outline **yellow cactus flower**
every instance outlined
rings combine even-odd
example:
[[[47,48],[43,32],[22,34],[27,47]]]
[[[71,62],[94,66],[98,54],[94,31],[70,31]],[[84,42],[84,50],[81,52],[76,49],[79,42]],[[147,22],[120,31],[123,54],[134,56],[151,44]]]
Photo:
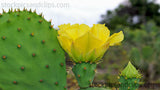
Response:
[[[103,24],[94,24],[93,27],[89,27],[88,25],[82,24],[74,24],[72,25],[68,24],[64,24],[59,26],[59,30],[58,32],[59,36],[57,37],[62,47],[69,55],[73,60],[73,61],[78,62],[84,62],[88,61],[92,62],[96,62],[102,58],[104,54],[110,46],[118,45],[124,38],[123,32],[121,31],[110,36],[110,32],[108,28]]]

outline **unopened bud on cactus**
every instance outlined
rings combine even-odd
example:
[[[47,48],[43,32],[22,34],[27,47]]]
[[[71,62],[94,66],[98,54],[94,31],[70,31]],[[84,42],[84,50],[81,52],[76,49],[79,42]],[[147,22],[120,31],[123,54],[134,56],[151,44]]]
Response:
[[[119,77],[120,86],[119,90],[134,90],[138,89],[139,85],[140,78],[142,77],[142,76],[131,63],[132,62],[129,62],[125,69],[120,73],[120,79]]]

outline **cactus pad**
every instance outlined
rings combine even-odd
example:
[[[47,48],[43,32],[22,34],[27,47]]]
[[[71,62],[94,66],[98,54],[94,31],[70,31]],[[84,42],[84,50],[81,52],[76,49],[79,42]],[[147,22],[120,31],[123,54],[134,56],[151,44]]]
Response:
[[[0,88],[3,90],[66,90],[66,80],[65,57],[64,52],[61,48],[57,40],[57,31],[52,28],[51,22],[47,22],[42,16],[42,14],[38,15],[34,12],[30,11],[28,11],[24,9],[23,11],[18,10],[13,12],[10,9],[8,13],[3,12],[3,14],[0,14],[0,68]]]
[[[90,86],[90,85],[93,81],[95,73],[95,71],[97,64],[93,64],[92,62],[92,64],[88,63],[76,63],[78,64],[74,65],[72,70],[74,73],[80,87],[81,88],[86,88]]]

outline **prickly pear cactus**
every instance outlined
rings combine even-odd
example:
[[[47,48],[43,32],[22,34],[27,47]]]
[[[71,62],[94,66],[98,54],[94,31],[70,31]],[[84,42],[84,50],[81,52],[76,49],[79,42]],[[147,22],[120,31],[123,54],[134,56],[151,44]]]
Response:
[[[80,63],[75,63],[77,64],[73,66],[72,70],[74,73],[79,85],[80,89],[78,90],[112,90],[108,88],[94,87],[89,87],[92,83],[95,75],[96,69],[97,64],[95,63],[82,62]]]
[[[93,81],[95,73],[95,71],[97,64],[83,63],[77,63],[77,64],[73,66],[72,70],[74,73],[80,87],[81,88],[86,88],[90,86],[90,85]]]
[[[42,16],[43,15],[38,15],[34,12],[29,11],[25,10],[21,11],[20,10],[16,11],[9,10],[9,12],[7,13],[3,12],[3,14],[0,14],[0,58],[0,89],[5,90],[66,90],[66,79],[65,58],[64,53],[59,44],[57,40],[57,31],[52,28],[51,22],[47,22]]]
[[[136,68],[129,62],[125,69],[120,73],[120,77],[118,77],[120,85],[120,86],[119,90],[137,90],[139,86],[139,82],[141,77],[141,73],[140,75],[137,69],[136,71]]]

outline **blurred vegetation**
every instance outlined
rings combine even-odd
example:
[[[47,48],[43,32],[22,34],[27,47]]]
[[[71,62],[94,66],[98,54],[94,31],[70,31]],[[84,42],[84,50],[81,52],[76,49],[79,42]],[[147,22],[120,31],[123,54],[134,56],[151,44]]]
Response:
[[[98,67],[100,71],[104,70],[104,73],[100,73],[100,74],[104,74],[106,75],[97,75],[96,81],[105,80],[105,82],[117,82],[116,78],[116,74],[117,76],[119,72],[120,71],[124,68],[128,61],[131,61],[136,67],[143,75],[143,78],[144,82],[159,82],[160,84],[160,69],[159,71],[160,65],[160,27],[158,27],[153,21],[149,22],[144,26],[145,25],[141,25],[141,29],[134,29],[134,30],[130,28],[124,28],[125,39],[122,44],[121,46],[114,47],[110,47],[103,59],[103,63],[99,63]],[[103,79],[99,77],[103,76]]]
[[[119,72],[120,71],[124,68],[128,61],[131,61],[136,67],[143,75],[143,79],[142,82],[160,83],[160,69],[159,71],[160,65],[160,16],[160,5],[155,3],[155,0],[126,0],[123,4],[119,5],[119,7],[112,11],[110,10],[104,15],[102,15],[102,19],[99,23],[103,24],[105,23],[107,27],[111,30],[111,33],[116,32],[123,30],[125,36],[125,40],[123,41],[121,46],[115,47],[110,47],[103,59],[103,63],[98,64],[99,72],[96,76],[95,81],[98,82],[103,81],[109,83],[113,82],[117,82],[117,78],[116,78]]]
[[[99,75],[101,76],[107,81],[112,82],[108,80],[113,76],[118,74],[119,70],[123,69],[123,68],[129,60],[137,67],[144,76],[143,79],[146,82],[160,82],[160,69],[159,71],[160,65],[160,16],[160,5],[154,2],[157,0],[127,0],[117,7],[115,10],[108,10],[106,14],[102,16],[102,20],[98,23],[106,24],[106,26],[111,30],[111,34],[113,32],[117,32],[121,30],[125,31],[124,32],[125,38],[121,46],[115,47],[111,47],[106,54],[103,59],[103,63],[99,64],[98,66],[101,72],[103,69],[106,75]],[[96,82],[99,78],[97,74]]]
[[[160,10],[160,5],[155,3],[155,0],[129,0],[124,2],[122,3],[124,4],[119,5],[119,7],[112,11],[110,10],[107,11],[106,14],[102,15],[102,19],[99,23],[105,24],[104,23],[109,27],[109,28],[113,30],[115,29],[117,25],[121,25],[130,27],[131,28],[140,28],[141,23],[142,24],[146,24],[148,21],[153,20],[155,21],[156,25],[160,25],[160,13],[159,8]]]

